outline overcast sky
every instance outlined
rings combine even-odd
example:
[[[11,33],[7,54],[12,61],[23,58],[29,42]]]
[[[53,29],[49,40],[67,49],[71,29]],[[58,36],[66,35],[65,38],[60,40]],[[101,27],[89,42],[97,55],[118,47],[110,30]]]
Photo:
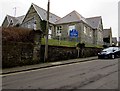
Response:
[[[104,29],[107,28],[112,28],[113,37],[118,37],[118,1],[120,0],[50,0],[50,12],[51,12],[61,17],[62,17],[71,12],[74,10],[75,10],[79,13],[84,17],[87,18],[89,17],[102,16],[103,25]],[[15,15],[15,11],[14,7],[16,7],[16,16],[18,16],[25,15],[30,7],[31,3],[33,3],[45,9],[47,9],[47,4],[48,0],[0,0],[0,27],[4,19],[7,14],[13,16]]]

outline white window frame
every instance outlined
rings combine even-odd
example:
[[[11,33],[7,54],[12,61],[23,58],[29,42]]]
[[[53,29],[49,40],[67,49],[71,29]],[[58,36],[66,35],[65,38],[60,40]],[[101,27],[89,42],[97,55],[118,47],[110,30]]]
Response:
[[[69,25],[68,30],[68,36],[70,32],[70,31],[74,29],[75,29],[75,25]]]
[[[91,28],[89,33],[90,37],[94,36],[93,35],[93,32]]]
[[[52,26],[49,26],[48,37],[48,39],[52,39]]]
[[[62,26],[57,26],[56,29],[56,36],[61,36]]]
[[[48,39],[52,39],[52,31],[53,30],[49,29],[48,34]]]
[[[87,26],[84,26],[84,34],[87,34]]]

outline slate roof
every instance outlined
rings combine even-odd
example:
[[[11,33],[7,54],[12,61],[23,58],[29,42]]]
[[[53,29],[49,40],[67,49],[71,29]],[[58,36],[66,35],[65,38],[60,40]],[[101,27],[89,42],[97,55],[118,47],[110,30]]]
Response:
[[[11,22],[11,18],[12,20],[14,25],[19,24],[17,23],[21,24],[23,19],[25,16],[25,15],[19,17],[15,17],[8,15],[6,16],[9,23]]]
[[[66,15],[66,16],[55,22],[56,24],[60,24],[74,22],[78,22],[82,21],[90,26],[95,29],[99,27],[99,23],[100,23],[102,19],[101,16],[95,17],[85,18],[76,11],[75,10],[70,13]]]
[[[55,22],[56,24],[60,24],[73,22],[77,22],[82,21],[86,23],[87,23],[86,19],[84,17],[74,10],[75,11],[73,11],[70,13],[66,15],[66,16]]]
[[[41,19],[47,21],[47,11],[45,9],[41,8],[38,6],[32,3],[33,6],[40,17]],[[49,18],[49,22],[55,24],[55,22],[59,20],[60,18],[60,17],[52,13],[50,13]]]
[[[9,23],[9,25],[12,19],[14,26],[18,21],[15,17],[8,15],[6,16]]]
[[[73,11],[62,18],[52,13],[50,13],[49,18],[49,22],[53,24],[61,24],[73,22],[78,22],[82,21],[90,26],[94,29],[98,28],[99,26],[100,21],[102,20],[101,16],[95,17],[85,18],[76,11],[75,10]],[[47,21],[47,11],[44,9],[32,3],[31,6],[33,6],[37,13],[40,17],[41,19]],[[10,24],[11,19],[12,19],[15,26],[17,23],[22,24],[22,22],[25,17],[25,14],[24,16],[16,17],[11,16],[7,15],[7,17]]]
[[[23,18],[24,20],[25,15],[21,15],[23,16],[16,17],[18,21],[19,24],[22,24]]]
[[[99,17],[94,17],[86,18],[87,21],[89,25],[93,27],[95,29],[99,27],[99,24],[102,18],[100,17],[102,16],[97,16]]]
[[[111,36],[112,38],[111,34],[112,36],[112,33],[111,28],[109,29],[103,29],[103,38],[106,38]]]

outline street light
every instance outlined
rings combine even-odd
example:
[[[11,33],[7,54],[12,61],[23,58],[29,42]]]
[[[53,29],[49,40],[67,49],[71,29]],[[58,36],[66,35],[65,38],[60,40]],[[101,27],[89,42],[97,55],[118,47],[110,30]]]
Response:
[[[49,25],[49,14],[50,4],[50,0],[48,0],[47,11],[47,22],[46,27],[45,40],[45,50],[44,59],[44,63],[48,58],[48,37]]]

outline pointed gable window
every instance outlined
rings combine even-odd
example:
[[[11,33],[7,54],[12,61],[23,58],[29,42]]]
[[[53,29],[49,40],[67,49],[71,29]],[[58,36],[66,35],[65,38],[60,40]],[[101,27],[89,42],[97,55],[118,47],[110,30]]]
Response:
[[[36,25],[36,19],[34,22],[34,29],[35,31],[37,26]]]
[[[10,26],[13,26],[13,20],[11,18],[10,22]]]

